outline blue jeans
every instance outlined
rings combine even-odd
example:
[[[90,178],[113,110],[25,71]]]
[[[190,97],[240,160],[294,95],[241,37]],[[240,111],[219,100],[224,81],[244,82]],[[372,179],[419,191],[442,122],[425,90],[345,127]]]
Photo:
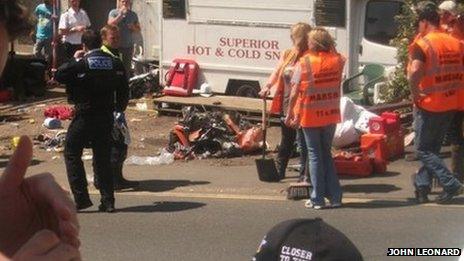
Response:
[[[300,128],[296,130],[297,135],[296,136],[298,145],[300,152],[300,168],[299,175],[300,181],[309,181],[309,177],[308,175],[309,171],[305,171],[307,170],[309,165],[308,160],[308,151],[304,135],[302,129],[303,128]]]
[[[51,44],[52,40],[50,39],[37,39],[34,45],[33,50],[34,56],[38,58],[42,58],[45,59],[49,65],[51,61],[52,49]]]
[[[417,108],[415,112],[414,122],[416,135],[415,136],[415,144],[418,158],[422,162],[422,166],[419,170],[416,177],[415,186],[430,189],[432,175],[436,176],[446,192],[454,191],[457,187],[462,185],[453,175],[439,156],[443,140],[446,133],[455,114],[455,111],[445,112],[430,112]]]
[[[336,204],[341,203],[342,197],[342,193],[341,188],[331,153],[332,142],[335,131],[336,125],[332,124],[324,127],[308,128],[304,128],[302,129],[307,147],[309,160],[309,166],[311,182],[313,186],[313,189],[311,195],[311,201],[316,205],[325,205],[324,197],[328,198],[332,204]]]

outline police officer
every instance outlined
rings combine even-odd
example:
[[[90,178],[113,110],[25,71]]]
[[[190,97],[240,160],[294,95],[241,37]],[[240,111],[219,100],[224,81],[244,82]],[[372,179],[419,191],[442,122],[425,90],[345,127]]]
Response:
[[[440,18],[435,3],[428,1],[423,1],[418,4],[417,12],[418,16],[418,30],[422,37],[417,38],[409,49],[408,79],[415,106],[414,122],[416,135],[415,144],[418,158],[422,162],[422,166],[415,177],[415,195],[418,203],[425,203],[429,201],[427,196],[430,191],[432,175],[437,177],[444,190],[436,199],[437,203],[447,203],[455,196],[463,192],[462,185],[451,173],[439,156],[442,142],[446,132],[456,112],[460,108],[459,99],[459,89],[462,84],[464,69],[462,61],[463,48],[459,41],[446,33],[441,31],[439,27]]]
[[[128,102],[128,86],[124,68],[121,61],[100,50],[101,42],[100,35],[89,29],[83,33],[82,39],[84,50],[76,52],[75,56],[76,60],[61,66],[56,73],[57,81],[67,85],[68,94],[75,105],[76,114],[68,130],[65,147],[65,160],[69,183],[75,200],[77,209],[81,210],[93,206],[88,194],[85,170],[81,158],[84,147],[90,143],[93,151],[95,176],[99,179],[101,198],[100,211],[114,212],[114,192],[110,161],[111,141],[111,133],[114,121],[113,112],[122,112],[126,109]]]
[[[125,136],[129,135],[127,124],[125,120],[124,114],[116,113],[117,116],[112,133],[111,163],[113,176],[114,188],[115,190],[119,190],[137,187],[140,182],[128,180],[123,177],[123,163],[127,157],[128,145],[130,138]],[[122,61],[122,55],[119,51],[118,46],[119,48],[120,33],[118,27],[113,25],[105,25],[100,31],[102,42],[101,50]]]

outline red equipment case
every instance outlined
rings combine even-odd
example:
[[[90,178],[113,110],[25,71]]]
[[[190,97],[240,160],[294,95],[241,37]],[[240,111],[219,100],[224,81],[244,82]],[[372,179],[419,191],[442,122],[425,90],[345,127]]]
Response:
[[[191,96],[194,88],[196,87],[197,83],[199,68],[198,64],[193,60],[187,59],[174,59],[167,74],[165,86],[162,92],[166,95],[177,96]]]
[[[374,168],[371,159],[364,157],[360,156],[350,157],[345,157],[342,155],[334,157],[334,161],[336,170],[338,175],[342,175],[358,177],[363,177],[370,176],[373,172]]]
[[[369,120],[369,132],[372,134],[381,134],[386,136],[387,158],[385,159],[391,159],[399,157],[404,154],[404,135],[401,129],[400,120],[399,114],[390,112],[383,112],[380,117],[374,117]]]
[[[380,117],[374,117],[369,120],[369,133],[374,134],[382,134],[386,135],[387,134],[397,132],[400,130],[400,121],[399,114],[390,112],[383,112]]]
[[[389,157],[389,153],[387,143],[386,144],[387,139],[386,135],[380,134],[373,134],[367,133],[369,134],[363,134],[361,137],[361,150],[364,152],[362,153],[368,156],[368,157],[373,158],[380,160],[387,161]]]

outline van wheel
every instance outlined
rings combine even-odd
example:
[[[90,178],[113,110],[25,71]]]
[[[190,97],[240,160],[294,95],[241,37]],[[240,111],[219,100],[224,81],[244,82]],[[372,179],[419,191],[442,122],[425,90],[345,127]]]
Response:
[[[237,96],[244,97],[249,97],[254,98],[258,97],[259,90],[256,89],[258,88],[248,85],[241,85],[237,90],[235,95]]]

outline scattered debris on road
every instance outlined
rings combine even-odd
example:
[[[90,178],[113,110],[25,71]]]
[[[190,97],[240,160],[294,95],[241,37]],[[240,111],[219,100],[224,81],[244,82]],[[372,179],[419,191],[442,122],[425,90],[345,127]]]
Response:
[[[236,113],[232,115],[217,111],[213,112],[200,112],[194,107],[189,106],[184,108],[182,111],[183,118],[174,127],[171,131],[169,143],[167,150],[174,153],[176,159],[200,159],[212,157],[220,158],[225,157],[235,157],[245,155],[243,154],[253,152],[261,148],[262,144],[262,131],[261,127],[254,126],[250,122],[243,119],[240,114]]]

